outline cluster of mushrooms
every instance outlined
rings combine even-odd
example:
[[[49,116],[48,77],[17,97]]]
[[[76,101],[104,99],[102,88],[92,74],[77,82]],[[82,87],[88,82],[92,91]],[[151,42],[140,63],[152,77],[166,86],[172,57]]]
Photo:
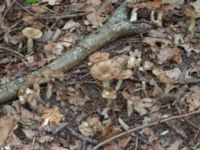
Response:
[[[133,63],[131,62],[136,62],[138,61],[134,60],[131,59],[135,57],[132,57],[124,55],[116,56],[112,58],[109,59],[109,53],[103,52],[97,52],[95,53],[89,57],[90,65],[91,65],[90,70],[91,75],[96,79],[100,81],[102,81],[102,86],[103,90],[101,94],[103,98],[107,99],[108,101],[108,105],[110,105],[112,101],[113,100],[117,98],[117,92],[120,88],[123,80],[126,79],[130,78],[133,74],[133,71],[130,69],[133,68]],[[117,83],[114,89],[110,83],[113,80],[117,80]]]

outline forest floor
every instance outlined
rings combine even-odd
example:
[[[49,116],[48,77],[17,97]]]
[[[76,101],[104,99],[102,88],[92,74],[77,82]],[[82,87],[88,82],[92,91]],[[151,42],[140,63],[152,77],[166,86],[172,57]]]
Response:
[[[0,150],[7,150],[126,150],[200,150],[200,29],[200,1],[185,2],[181,0],[155,0],[142,3],[126,3],[130,20],[134,22],[144,21],[153,24],[153,28],[143,33],[120,37],[106,44],[91,55],[74,68],[68,71],[57,71],[46,67],[42,77],[36,77],[29,75],[27,81],[20,87],[17,97],[0,105]],[[119,0],[44,0],[40,3],[30,4],[22,0],[6,0],[0,2],[0,85],[4,85],[16,79],[32,72],[55,60],[71,49],[77,46],[80,41],[103,26],[114,12],[125,1]]]

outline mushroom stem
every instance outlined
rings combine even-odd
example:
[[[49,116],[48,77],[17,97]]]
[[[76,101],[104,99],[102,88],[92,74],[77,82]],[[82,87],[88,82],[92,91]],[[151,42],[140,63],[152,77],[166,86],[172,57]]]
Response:
[[[162,27],[162,20],[163,12],[159,12],[156,20],[155,17],[155,13],[153,10],[151,13],[151,21],[155,24],[161,27]]]
[[[33,50],[33,40],[30,38],[28,38],[27,43],[27,49],[29,55]]]
[[[106,103],[108,109],[109,108],[110,108],[112,104],[113,100],[114,99],[107,99],[107,105]]]
[[[193,17],[191,17],[191,21],[190,26],[189,25],[188,31],[190,31],[193,36],[195,28],[196,19]]]
[[[127,100],[127,112],[129,118],[133,112],[133,102],[131,100]]]
[[[115,87],[115,91],[118,91],[121,87],[123,80],[118,80],[116,86]]]
[[[108,87],[110,87],[110,81],[108,80],[104,80],[102,84],[103,88],[104,89]]]

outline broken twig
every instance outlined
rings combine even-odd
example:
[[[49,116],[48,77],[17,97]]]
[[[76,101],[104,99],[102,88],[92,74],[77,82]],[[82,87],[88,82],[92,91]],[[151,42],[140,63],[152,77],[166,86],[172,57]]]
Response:
[[[182,114],[179,115],[166,118],[159,121],[154,122],[147,124],[146,124],[133,128],[121,133],[114,136],[100,143],[93,148],[93,150],[96,150],[112,141],[113,141],[120,138],[121,137],[131,134],[133,132],[149,127],[159,124],[164,123],[169,121],[178,119],[186,117],[193,115],[198,114],[200,113],[200,110],[198,110],[193,112]]]

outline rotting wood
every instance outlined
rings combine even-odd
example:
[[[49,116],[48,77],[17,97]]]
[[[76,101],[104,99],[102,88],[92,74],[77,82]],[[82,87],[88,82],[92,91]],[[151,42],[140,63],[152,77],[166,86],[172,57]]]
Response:
[[[90,34],[85,38],[74,48],[69,51],[66,52],[60,57],[47,65],[45,66],[49,67],[54,70],[68,71],[69,70],[81,63],[87,56],[94,52],[104,45],[112,40],[116,39],[123,36],[143,33],[149,31],[152,27],[153,29],[153,25],[150,24],[145,22],[139,22],[131,23],[128,18],[128,12],[126,6],[126,2],[123,2],[116,10],[107,22],[95,32]],[[26,75],[8,83],[1,86],[0,87],[0,103],[2,103],[10,101],[17,97],[18,89],[19,91],[20,86],[24,84],[28,75]],[[41,76],[43,67],[40,69],[29,74],[30,75],[31,74],[37,76]],[[140,1],[136,0],[135,2],[135,3]]]

